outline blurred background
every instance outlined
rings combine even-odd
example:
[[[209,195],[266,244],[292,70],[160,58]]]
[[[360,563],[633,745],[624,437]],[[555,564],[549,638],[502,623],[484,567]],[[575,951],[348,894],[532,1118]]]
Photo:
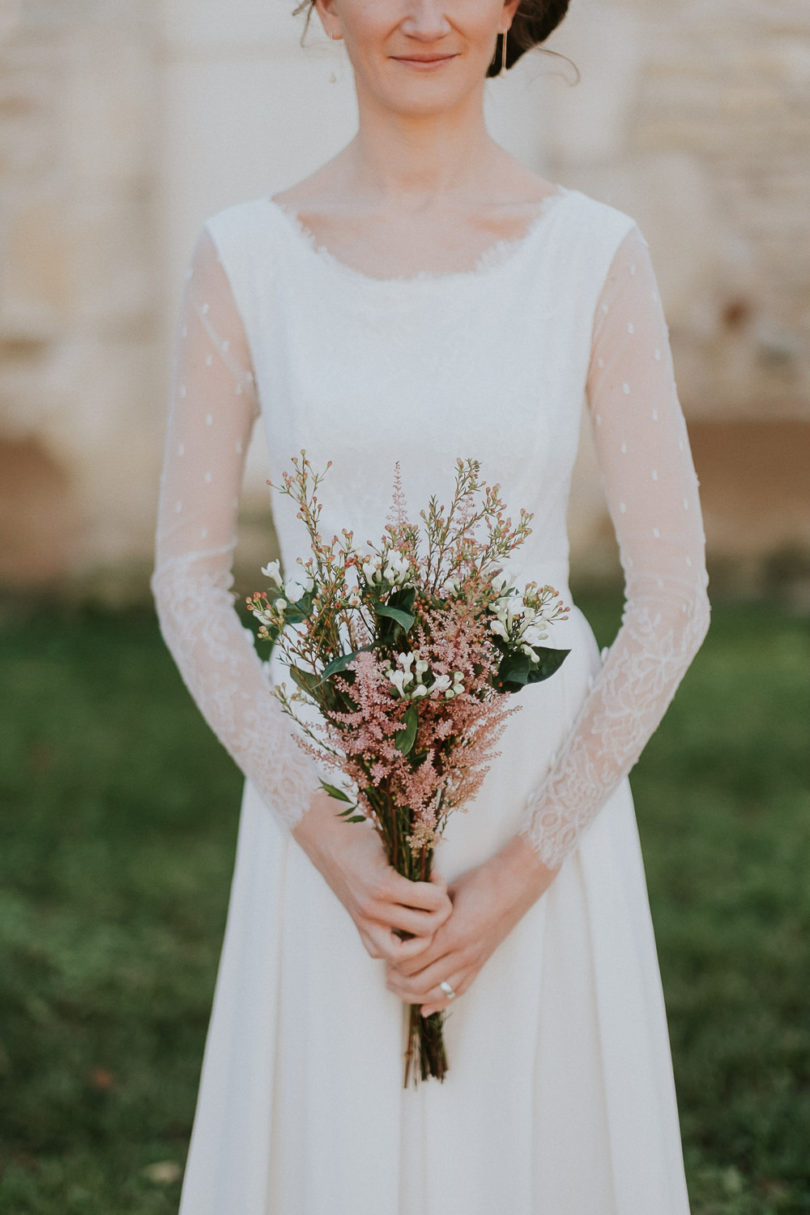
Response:
[[[301,49],[302,18],[291,17],[289,0],[3,0],[0,102],[0,508],[0,581],[13,588],[51,587],[123,601],[143,596],[149,565],[174,328],[183,274],[196,231],[206,216],[228,204],[283,188],[306,174],[349,140],[355,124],[351,74],[341,44],[329,45],[315,19]],[[650,243],[669,320],[678,380],[701,478],[714,585],[757,592],[810,590],[810,16],[805,0],[711,0],[657,4],[652,0],[578,0],[548,46],[572,57],[583,77],[575,88],[571,68],[547,55],[529,55],[506,79],[488,83],[488,115],[494,135],[547,177],[584,190],[633,214]],[[576,567],[585,575],[615,574],[609,529],[586,453],[572,523]],[[246,507],[267,511],[260,453],[253,453]]]
[[[240,779],[199,718],[162,647],[152,615],[148,582],[175,326],[186,263],[201,221],[223,206],[290,186],[348,141],[356,123],[350,69],[341,46],[292,15],[289,0],[0,0],[0,730],[0,1016],[0,1078],[4,1086],[0,1157],[0,1211],[9,1212],[175,1211],[227,900]],[[810,7],[802,0],[579,0],[547,45],[575,62],[535,53],[486,89],[491,132],[538,172],[632,213],[649,242],[660,284],[703,498],[715,612],[711,635],[633,777],[668,1008],[694,1212],[810,1212],[810,1070],[808,829],[810,531]],[[573,582],[603,644],[610,643],[622,606],[616,554],[585,426],[571,514]],[[238,564],[249,590],[268,555],[268,504],[259,436],[249,458]]]

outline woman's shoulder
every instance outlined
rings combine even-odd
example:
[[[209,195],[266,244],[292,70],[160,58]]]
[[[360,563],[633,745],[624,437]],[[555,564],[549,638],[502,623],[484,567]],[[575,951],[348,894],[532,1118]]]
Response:
[[[624,234],[638,225],[634,216],[612,203],[575,187],[561,187],[563,193],[569,196],[572,202],[572,210],[578,222],[584,229],[597,235],[603,233],[609,237],[619,233]]]
[[[208,215],[203,221],[202,226],[208,230],[218,244],[229,246],[254,233],[267,206],[267,195],[261,195],[233,202]]]

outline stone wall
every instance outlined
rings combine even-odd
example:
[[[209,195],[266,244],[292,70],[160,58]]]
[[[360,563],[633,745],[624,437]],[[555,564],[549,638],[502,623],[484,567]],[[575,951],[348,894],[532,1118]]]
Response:
[[[161,325],[155,207],[156,166],[155,133],[159,128],[159,108],[154,88],[156,52],[153,5],[111,0],[21,0],[4,11],[0,61],[0,256],[2,263],[0,326],[0,578],[17,584],[54,583],[86,574],[95,567],[142,559],[153,509],[154,399],[161,389],[155,342]]]
[[[15,585],[103,585],[142,592],[149,562],[174,325],[184,266],[201,219],[227,203],[283,187],[313,168],[351,135],[354,119],[350,72],[340,50],[313,30],[303,50],[286,0],[0,0],[0,582]],[[582,79],[572,88],[570,66],[550,55],[530,54],[508,78],[488,85],[487,115],[495,135],[545,175],[603,198],[636,216],[651,246],[670,323],[679,387],[690,424],[716,570],[736,570],[749,586],[780,561],[800,567],[810,552],[810,245],[807,218],[810,183],[810,10],[804,0],[573,0],[570,15],[548,45],[575,61]],[[577,479],[578,509],[571,522],[578,568],[599,573],[616,567],[587,440]],[[264,511],[261,452],[255,452],[248,481],[247,514]]]
[[[779,569],[807,578],[810,549],[810,135],[810,6],[790,0],[673,0],[665,6],[649,0],[575,0],[552,46],[573,58],[583,77],[576,88],[561,88],[549,77],[543,103],[548,128],[544,171],[633,213],[650,243],[669,322],[679,388],[690,428],[716,582],[767,587]],[[605,535],[604,521],[588,513],[578,520],[582,559],[597,563]],[[593,481],[593,464],[586,457],[579,472],[582,485]]]
[[[609,8],[596,0],[577,0],[555,46],[572,54],[584,76],[577,90],[550,92],[551,134],[547,151],[548,169],[633,212],[652,244],[664,291],[685,403],[692,417],[808,417],[810,232],[807,203],[810,190],[810,7],[784,0],[706,0],[656,5],[647,0],[614,0]]]

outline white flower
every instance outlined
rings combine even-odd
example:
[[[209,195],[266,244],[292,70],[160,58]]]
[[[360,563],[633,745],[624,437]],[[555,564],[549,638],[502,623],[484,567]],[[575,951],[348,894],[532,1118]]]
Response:
[[[386,563],[384,569],[384,576],[388,581],[396,583],[406,580],[409,570],[409,563],[398,550],[393,549],[388,553]]]
[[[405,672],[391,669],[388,673],[388,678],[398,691],[401,697],[405,696],[404,686],[405,676]]]
[[[416,699],[426,695],[428,691],[427,687],[423,684],[418,684],[414,689],[411,694],[411,699]]]
[[[522,637],[523,642],[530,646],[538,645],[549,636],[547,632],[539,628],[535,623],[526,627],[523,632]]]
[[[380,579],[380,565],[379,560],[372,555],[370,555],[363,560],[362,565],[363,574],[368,582],[373,582]]]
[[[280,570],[280,561],[274,560],[261,569],[262,574],[272,580],[278,587],[282,587],[282,582]]]
[[[287,599],[292,603],[298,603],[304,594],[304,587],[296,579],[292,578],[286,582],[284,589],[284,593]]]
[[[275,619],[268,610],[253,608],[253,613],[264,626],[275,625]]]
[[[507,616],[510,622],[523,616],[526,610],[526,606],[521,595],[517,595],[510,598],[507,604]]]
[[[431,691],[444,692],[450,688],[451,682],[451,677],[446,674],[441,674],[435,678]]]
[[[429,666],[428,662],[421,658],[418,658],[415,665],[415,672],[417,680],[421,680],[421,678],[427,671]]]
[[[405,675],[405,684],[412,682],[414,677],[411,670],[414,660],[414,653],[400,653],[398,656],[398,661]]]
[[[502,637],[504,639],[508,639],[508,633],[503,623],[498,618],[490,621],[489,627],[491,632],[498,636]]]
[[[280,597],[275,600],[273,605],[275,609],[279,612],[284,612],[288,606],[286,598]]]

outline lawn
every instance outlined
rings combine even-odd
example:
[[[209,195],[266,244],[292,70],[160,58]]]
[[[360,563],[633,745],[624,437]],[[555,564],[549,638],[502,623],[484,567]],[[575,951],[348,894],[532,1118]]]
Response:
[[[78,614],[7,621],[0,629],[2,748],[0,755],[0,1212],[11,1215],[175,1215],[233,864],[240,779],[198,716],[148,614]],[[763,1215],[810,1212],[810,796],[807,779],[810,721],[810,643],[806,622],[773,605],[716,605],[711,633],[633,778],[669,1017],[693,1215]],[[604,645],[616,626],[616,604],[580,599]]]

